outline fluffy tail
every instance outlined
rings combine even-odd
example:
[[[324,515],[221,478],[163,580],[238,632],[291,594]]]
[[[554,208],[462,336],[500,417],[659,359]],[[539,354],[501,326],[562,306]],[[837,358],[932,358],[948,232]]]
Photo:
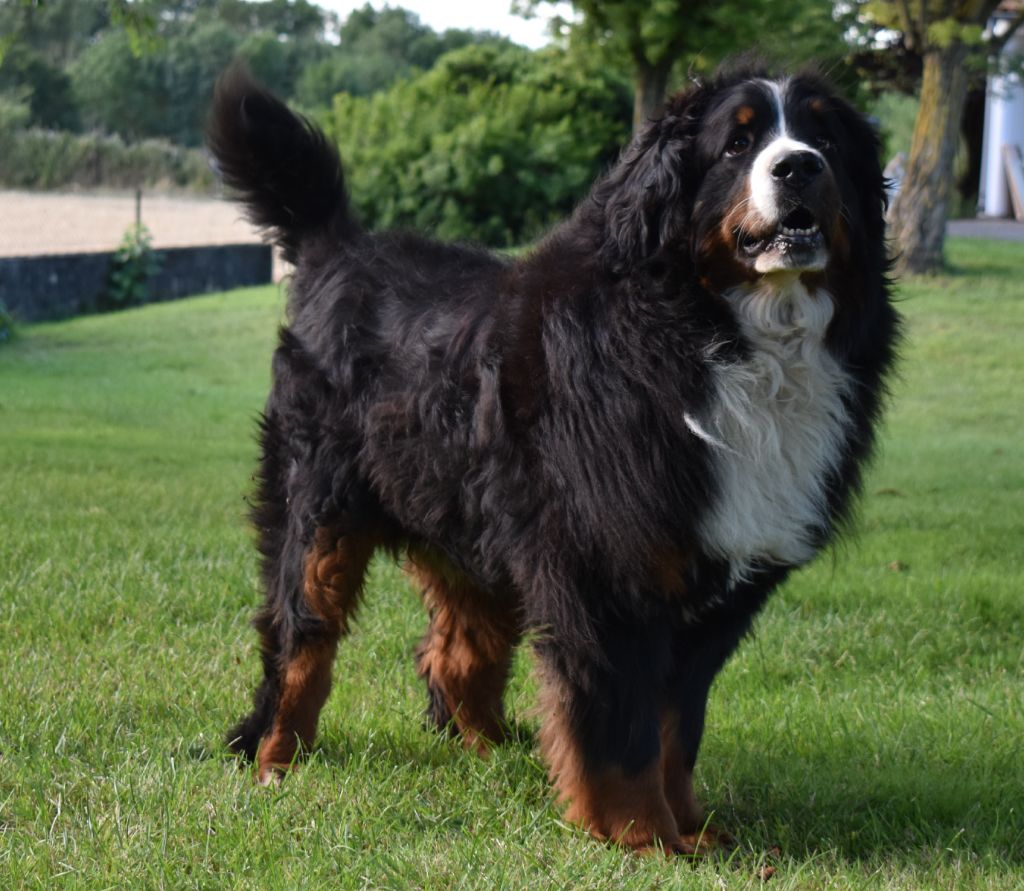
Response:
[[[242,65],[234,65],[218,80],[207,128],[207,144],[223,182],[238,193],[236,197],[246,208],[249,219],[268,233],[273,241],[282,248],[285,259],[294,264],[302,243],[325,234],[336,242],[359,231],[350,213],[337,149],[313,123],[289,110],[285,104],[258,84]]]

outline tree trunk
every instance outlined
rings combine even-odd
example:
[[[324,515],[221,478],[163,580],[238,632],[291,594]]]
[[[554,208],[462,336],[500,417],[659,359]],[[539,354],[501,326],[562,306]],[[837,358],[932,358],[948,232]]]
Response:
[[[943,267],[943,248],[947,215],[953,184],[953,164],[958,142],[958,131],[968,87],[968,77],[965,65],[970,49],[955,40],[949,46],[931,49],[925,52],[919,112],[917,117],[904,182],[891,212],[890,233],[898,249],[897,272],[917,274],[938,272]]]
[[[634,76],[633,132],[636,133],[647,122],[660,116],[663,108],[671,62],[667,64],[661,63],[655,65],[645,64],[638,64]]]

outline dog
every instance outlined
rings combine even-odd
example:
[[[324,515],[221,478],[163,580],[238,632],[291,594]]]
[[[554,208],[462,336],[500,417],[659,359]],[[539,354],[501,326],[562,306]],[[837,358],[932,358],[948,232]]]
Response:
[[[207,142],[225,183],[295,267],[261,430],[262,454],[253,511],[267,599],[256,619],[264,673],[251,713],[229,732],[230,748],[256,761],[259,780],[274,783],[313,743],[319,713],[330,691],[332,659],[359,602],[367,562],[378,549],[405,559],[429,613],[429,625],[414,657],[428,692],[428,720],[482,752],[506,734],[502,697],[514,647],[528,633],[541,683],[540,747],[568,821],[629,848],[689,853],[730,842],[728,832],[706,824],[692,784],[710,686],[773,589],[843,531],[860,488],[898,339],[900,323],[891,303],[884,229],[885,193],[877,136],[867,120],[812,72],[777,78],[758,70],[728,70],[671,97],[661,117],[646,124],[571,216],[523,255],[512,259],[468,244],[444,244],[412,232],[364,232],[349,206],[338,152],[322,132],[235,68],[217,84]]]

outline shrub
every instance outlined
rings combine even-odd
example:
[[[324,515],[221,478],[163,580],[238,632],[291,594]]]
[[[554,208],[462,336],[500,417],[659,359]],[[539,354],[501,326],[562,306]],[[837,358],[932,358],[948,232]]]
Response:
[[[26,91],[9,90],[0,92],[0,142],[6,141],[14,133],[22,130],[28,125],[31,115]]]
[[[148,281],[159,271],[160,263],[159,256],[152,249],[151,232],[142,224],[135,224],[127,230],[118,249],[112,258],[107,288],[100,305],[100,309],[117,309],[146,303]]]
[[[428,230],[444,238],[474,238],[496,246],[517,244],[533,238],[571,210],[629,137],[631,98],[628,85],[608,69],[555,48],[534,52],[513,45],[483,44],[458,49],[443,56],[432,70],[366,98],[338,94],[328,126],[339,143],[354,206],[364,222],[373,227],[409,227]]]
[[[148,140],[127,144],[119,137],[93,133],[84,135],[36,129],[28,129],[3,135],[0,142],[0,185],[17,188],[99,187],[124,188],[167,186],[208,192],[213,190],[214,178],[202,151],[182,148],[161,140]]]

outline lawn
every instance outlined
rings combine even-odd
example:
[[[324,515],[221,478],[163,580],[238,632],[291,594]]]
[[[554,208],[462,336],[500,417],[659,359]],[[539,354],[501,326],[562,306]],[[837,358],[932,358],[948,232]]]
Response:
[[[221,733],[245,710],[259,667],[248,619],[260,596],[244,504],[255,456],[254,423],[268,385],[269,355],[284,301],[276,288],[249,290],[25,329],[0,355],[0,885],[15,888],[710,888],[760,887],[760,868],[774,865],[771,888],[1024,888],[1024,410],[1024,246],[960,241],[949,246],[956,273],[899,288],[908,331],[901,372],[855,535],[797,576],[771,601],[756,630],[716,683],[697,778],[700,793],[742,843],[732,859],[697,863],[634,857],[599,845],[560,821],[536,752],[528,656],[519,658],[509,708],[525,732],[484,761],[421,729],[424,696],[410,654],[425,622],[415,596],[392,564],[376,563],[355,632],[342,648],[317,748],[309,763],[277,791],[258,788],[221,746]]]

